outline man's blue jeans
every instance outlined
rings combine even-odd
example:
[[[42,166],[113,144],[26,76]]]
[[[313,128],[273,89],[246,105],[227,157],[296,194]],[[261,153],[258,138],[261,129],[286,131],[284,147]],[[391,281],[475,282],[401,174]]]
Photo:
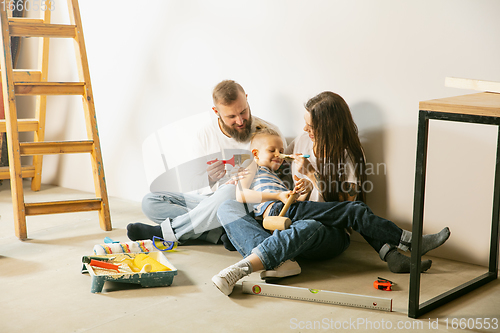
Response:
[[[281,231],[276,230],[271,234],[262,227],[260,223],[255,220],[252,211],[246,205],[233,200],[229,200],[221,204],[217,213],[219,219],[232,243],[239,253],[245,257],[252,253],[256,254],[260,259],[266,270],[274,268],[284,261],[298,257],[320,260],[332,258],[340,254],[347,249],[350,243],[350,238],[344,229],[329,227],[314,220],[300,220],[293,223],[289,229]]]
[[[411,240],[407,234],[402,238],[403,230],[392,222],[388,220],[375,215],[365,203],[358,201],[330,202],[324,202],[300,201],[292,204],[285,215],[293,222],[305,219],[313,219],[329,227],[342,228],[351,228],[362,235],[369,244],[378,252],[385,243],[392,245],[397,246],[403,241],[401,248],[406,249],[404,245],[408,245]],[[284,205],[282,202],[276,202],[270,210],[269,215],[274,216],[278,216]]]
[[[173,192],[156,192],[147,194],[143,199],[142,204],[142,209],[145,215],[152,221],[161,225],[164,240],[183,242],[192,239],[205,240],[214,244],[218,242],[223,232],[223,229],[216,215],[218,207],[223,201],[235,199],[235,185],[223,185],[212,194],[208,196],[193,194],[185,194]]]

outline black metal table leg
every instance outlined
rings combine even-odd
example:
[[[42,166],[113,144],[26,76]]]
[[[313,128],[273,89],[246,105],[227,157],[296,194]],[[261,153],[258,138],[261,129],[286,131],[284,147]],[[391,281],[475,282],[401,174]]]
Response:
[[[420,110],[419,115],[417,147],[414,202],[412,234],[412,246],[410,274],[408,317],[416,318],[490,282],[498,278],[498,273],[500,208],[500,121],[498,117],[479,116],[475,115],[447,114],[439,112]],[[421,304],[419,303],[421,258],[420,251],[422,240],[424,205],[428,137],[429,119],[454,121],[498,125],[498,131],[496,161],[491,232],[489,266],[488,272],[429,300]]]
[[[409,306],[409,317],[416,318],[418,314],[419,306],[420,282],[421,257],[420,252],[422,238],[423,222],[426,172],[427,156],[428,134],[429,123],[428,112],[424,111],[419,111],[417,146],[415,178],[414,205],[412,233],[412,245],[410,273]]]
[[[500,218],[499,214],[500,206],[500,125],[498,128],[497,146],[496,161],[495,173],[494,188],[493,203],[492,222],[491,230],[490,251],[489,272],[494,274],[496,279],[498,276],[498,267],[499,245],[499,236],[500,238],[499,230]]]

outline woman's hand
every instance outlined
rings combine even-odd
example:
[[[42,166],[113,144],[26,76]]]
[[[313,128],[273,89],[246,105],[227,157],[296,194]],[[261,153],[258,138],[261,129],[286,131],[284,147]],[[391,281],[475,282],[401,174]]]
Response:
[[[300,178],[295,175],[294,176],[295,183],[294,192],[300,195],[302,195],[310,193],[313,189],[313,183],[310,181],[304,178]]]
[[[302,154],[292,154],[294,155],[290,155],[294,158],[294,162],[296,165],[298,172],[307,176],[310,178],[312,177],[315,171],[314,167],[312,165],[309,161],[308,159],[303,157]]]

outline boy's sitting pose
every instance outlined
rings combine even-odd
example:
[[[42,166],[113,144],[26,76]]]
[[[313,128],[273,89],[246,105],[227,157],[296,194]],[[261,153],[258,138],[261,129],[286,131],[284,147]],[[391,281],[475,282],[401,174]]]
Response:
[[[249,174],[240,181],[237,187],[237,201],[244,203],[253,203],[255,217],[277,216],[290,195],[295,192],[299,194],[298,201],[292,204],[285,215],[293,222],[301,220],[315,220],[327,226],[344,229],[351,228],[361,234],[379,254],[381,259],[387,262],[390,270],[395,273],[408,273],[410,268],[410,258],[398,252],[397,248],[406,251],[411,249],[411,232],[401,229],[392,222],[375,215],[365,203],[357,201],[331,202],[320,202],[304,201],[313,187],[309,181],[296,178],[296,185],[293,191],[289,191],[275,173],[283,161],[279,156],[283,151],[283,143],[279,135],[269,128],[255,133],[252,139],[251,147],[255,162],[249,166]],[[255,248],[250,255],[239,262],[223,270],[213,277],[212,281],[224,294],[229,295],[238,280],[254,271],[262,270],[269,265],[264,261],[269,259]],[[446,227],[438,233],[423,236],[422,243],[422,255],[444,243],[450,235],[450,230]],[[432,263],[429,259],[421,263],[422,272],[428,270]],[[292,258],[283,253],[282,262]],[[280,231],[276,231],[269,237],[276,237]]]

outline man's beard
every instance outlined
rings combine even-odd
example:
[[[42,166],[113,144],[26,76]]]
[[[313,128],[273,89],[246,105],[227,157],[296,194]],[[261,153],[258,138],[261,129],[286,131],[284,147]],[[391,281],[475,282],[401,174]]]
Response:
[[[224,132],[227,134],[236,141],[238,142],[245,143],[250,139],[253,119],[251,115],[252,114],[250,114],[248,119],[244,121],[244,123],[245,127],[241,130],[228,126],[220,119],[220,124]]]

